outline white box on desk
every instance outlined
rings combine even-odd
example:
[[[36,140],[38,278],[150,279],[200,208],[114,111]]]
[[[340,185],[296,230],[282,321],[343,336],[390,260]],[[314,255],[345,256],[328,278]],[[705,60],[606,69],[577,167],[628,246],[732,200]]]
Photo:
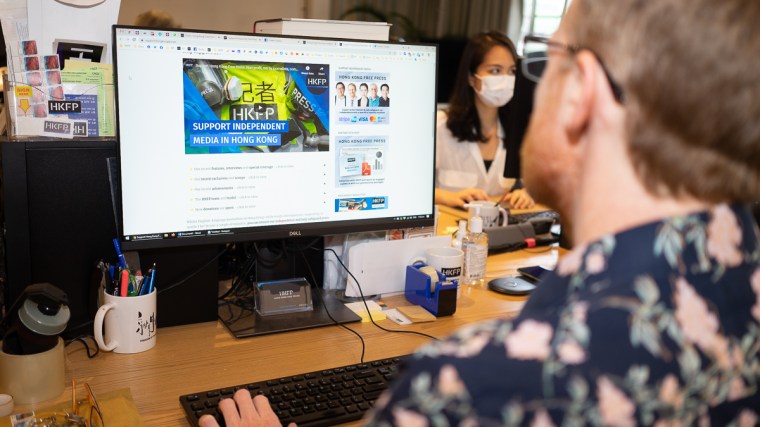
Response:
[[[348,269],[356,278],[365,297],[378,294],[402,293],[405,288],[405,282],[406,266],[411,264],[417,258],[424,257],[426,249],[433,247],[445,247],[450,245],[451,236],[437,236],[430,237],[359,243],[349,250],[349,262]],[[360,297],[361,295],[355,281],[349,275],[345,294],[349,297]]]

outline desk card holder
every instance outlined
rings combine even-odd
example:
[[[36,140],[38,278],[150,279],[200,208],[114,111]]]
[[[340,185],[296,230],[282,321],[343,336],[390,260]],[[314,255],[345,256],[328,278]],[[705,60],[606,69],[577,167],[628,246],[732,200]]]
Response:
[[[310,283],[304,278],[294,278],[282,280],[256,283],[254,287],[255,295],[255,306],[256,312],[262,316],[267,316],[294,312],[313,311],[313,304]]]
[[[335,291],[316,288],[311,290],[312,310],[300,311],[290,311],[285,313],[262,316],[253,306],[253,296],[250,304],[233,304],[225,302],[221,302],[218,307],[218,318],[235,338],[244,338],[275,333],[300,330],[346,323],[360,322],[361,318],[345,306],[341,301],[336,298]]]

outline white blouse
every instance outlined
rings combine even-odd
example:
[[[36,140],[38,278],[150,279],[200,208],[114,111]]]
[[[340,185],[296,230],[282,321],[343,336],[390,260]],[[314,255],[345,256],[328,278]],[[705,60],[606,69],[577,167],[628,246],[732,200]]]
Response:
[[[445,111],[437,111],[436,161],[436,187],[451,191],[457,191],[467,188],[481,188],[490,196],[501,196],[514,185],[515,180],[503,177],[507,153],[503,145],[499,143],[493,162],[487,172],[477,142],[460,142],[447,127],[447,115]],[[498,132],[499,139],[503,139],[504,131],[501,125],[499,125]]]

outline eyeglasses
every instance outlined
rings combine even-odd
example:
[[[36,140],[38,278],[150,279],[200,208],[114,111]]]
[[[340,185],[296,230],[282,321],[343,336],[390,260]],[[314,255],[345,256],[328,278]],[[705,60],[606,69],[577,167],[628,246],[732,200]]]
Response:
[[[105,427],[101,410],[93,392],[89,384],[83,383],[86,395],[83,399],[77,399],[77,385],[75,380],[72,380],[72,407],[71,412],[59,412],[47,413],[36,415],[34,419],[29,421],[26,425],[32,427]]]
[[[625,98],[623,89],[612,76],[604,63],[599,56],[593,50],[583,47],[564,44],[550,39],[551,38],[534,35],[527,35],[524,40],[524,48],[523,46],[524,57],[521,62],[523,74],[529,79],[535,82],[539,81],[546,67],[549,58],[548,53],[549,48],[561,49],[573,55],[578,53],[583,50],[587,50],[593,54],[601,66],[604,72],[609,84],[615,100],[623,105]]]
[[[27,422],[25,425],[32,427],[86,427],[86,423],[85,419],[77,415],[66,413],[48,413],[50,414],[39,415],[35,418]]]
[[[86,413],[88,413],[87,419],[88,419],[87,427],[105,427],[101,410],[89,383],[83,383],[86,394],[86,399],[78,400],[76,394],[77,389],[75,380],[72,380],[72,405],[75,414],[82,416]]]

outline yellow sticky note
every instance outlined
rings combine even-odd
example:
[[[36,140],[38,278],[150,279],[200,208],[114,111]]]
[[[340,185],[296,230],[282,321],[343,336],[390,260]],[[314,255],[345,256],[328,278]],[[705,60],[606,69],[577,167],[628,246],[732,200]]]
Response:
[[[345,306],[350,309],[355,313],[360,316],[362,322],[369,322],[370,320],[367,310],[363,302],[353,302],[351,303],[346,303]],[[386,319],[386,316],[382,309],[376,302],[372,301],[367,301],[367,307],[369,307],[369,312],[371,315],[373,320],[377,321],[381,320]]]

